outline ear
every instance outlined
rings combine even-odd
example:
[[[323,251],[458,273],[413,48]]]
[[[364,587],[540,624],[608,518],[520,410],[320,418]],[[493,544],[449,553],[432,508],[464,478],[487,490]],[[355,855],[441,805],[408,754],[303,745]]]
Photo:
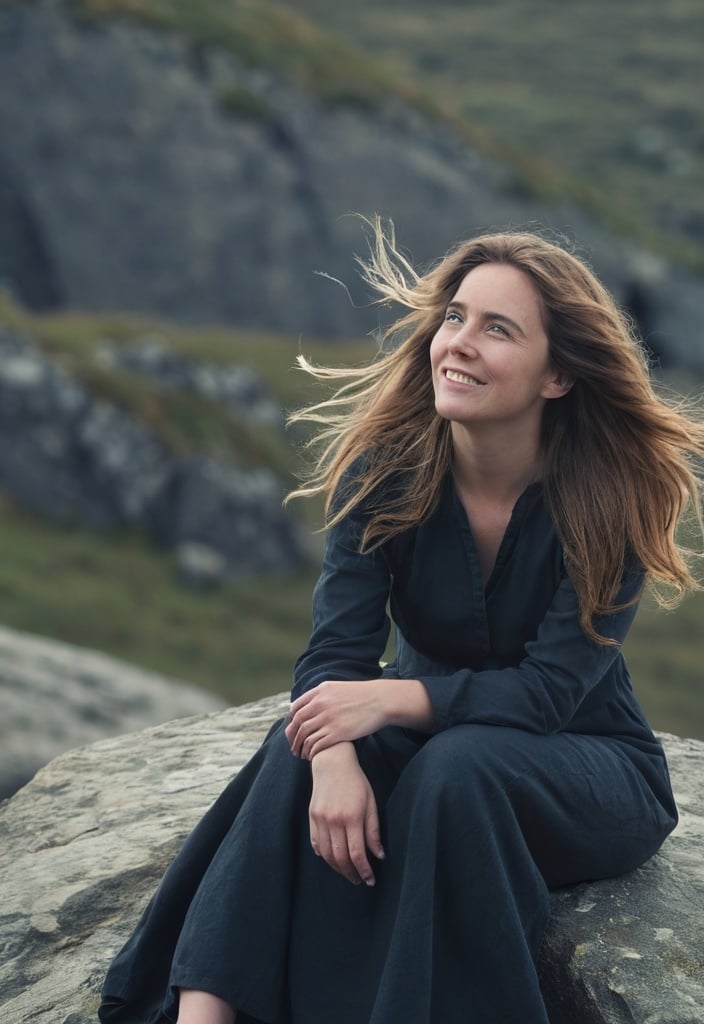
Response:
[[[561,371],[555,371],[546,381],[541,392],[541,396],[546,399],[551,399],[564,397],[571,389],[574,383],[573,378],[567,374]]]

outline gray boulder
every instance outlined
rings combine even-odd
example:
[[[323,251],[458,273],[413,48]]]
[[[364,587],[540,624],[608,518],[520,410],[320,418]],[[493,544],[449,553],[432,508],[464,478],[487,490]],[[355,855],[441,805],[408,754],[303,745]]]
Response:
[[[680,815],[680,824],[658,854],[637,871],[615,879],[575,886],[552,896],[553,919],[543,950],[541,980],[550,1009],[551,1024],[700,1024],[704,1019],[704,742],[663,735]]]
[[[0,627],[0,799],[12,794],[29,780],[39,768],[64,751],[102,738],[140,729],[173,719],[223,708],[226,702],[208,692],[180,681],[138,668],[98,652]]]
[[[302,561],[302,541],[292,521],[282,513],[282,486],[272,472],[265,468],[247,471],[198,456],[176,461],[149,511],[149,528],[158,540],[176,549],[182,569],[188,577],[188,567],[193,565],[194,544],[200,553],[200,565],[206,550],[220,568],[211,576],[214,583],[221,576],[244,576],[264,572],[280,572],[289,570]]]
[[[34,780],[0,809],[0,1006],[5,1024],[94,1024],[102,980],[111,958],[128,935],[163,872],[193,825],[231,777],[255,751],[273,721],[287,711],[288,701],[283,695],[215,714],[171,723],[69,752],[40,771]],[[693,1024],[704,1020],[704,882],[702,846],[704,831],[704,743],[669,736],[665,740],[682,815],[681,824],[659,854],[642,869],[618,879],[569,889],[553,895],[553,920],[542,957],[542,974],[553,1024]]]

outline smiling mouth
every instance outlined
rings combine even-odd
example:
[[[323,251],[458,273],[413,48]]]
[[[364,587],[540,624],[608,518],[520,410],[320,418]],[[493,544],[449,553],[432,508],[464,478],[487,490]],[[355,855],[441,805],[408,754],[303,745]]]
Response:
[[[445,372],[446,379],[455,382],[473,386],[484,386],[486,382],[480,380],[474,377],[448,368]]]

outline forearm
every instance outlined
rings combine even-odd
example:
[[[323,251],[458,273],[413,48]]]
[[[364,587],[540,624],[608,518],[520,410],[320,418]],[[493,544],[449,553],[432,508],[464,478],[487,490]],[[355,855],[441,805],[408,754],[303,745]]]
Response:
[[[422,732],[432,732],[435,727],[433,708],[428,692],[422,682],[416,679],[403,679],[383,678],[378,680],[370,681],[369,686],[375,689],[375,698],[379,701],[386,724],[415,729]]]
[[[343,770],[349,767],[353,769],[360,767],[353,741],[341,741],[316,753],[310,762],[314,781],[319,778],[327,771]]]

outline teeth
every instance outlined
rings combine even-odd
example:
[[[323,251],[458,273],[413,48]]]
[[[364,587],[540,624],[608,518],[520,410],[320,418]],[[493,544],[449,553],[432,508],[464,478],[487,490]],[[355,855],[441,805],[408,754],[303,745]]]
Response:
[[[447,369],[445,374],[447,379],[457,382],[469,385],[483,385],[484,382],[465,374],[460,373],[456,371]]]

